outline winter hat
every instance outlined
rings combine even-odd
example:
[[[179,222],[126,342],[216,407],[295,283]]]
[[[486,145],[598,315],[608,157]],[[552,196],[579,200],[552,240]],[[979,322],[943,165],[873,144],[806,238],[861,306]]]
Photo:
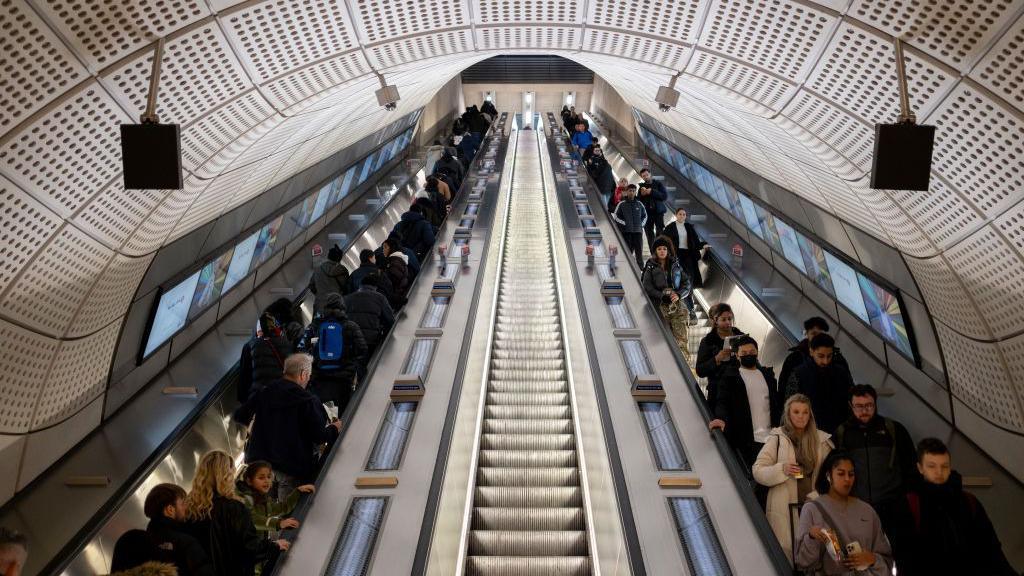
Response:
[[[323,308],[325,311],[333,309],[342,311],[343,313],[346,309],[344,301],[341,295],[333,292],[327,295]]]
[[[344,253],[342,249],[336,244],[329,249],[327,257],[329,261],[336,262],[336,263],[341,261],[343,257]]]
[[[660,236],[655,239],[652,248],[652,255],[658,248],[663,246],[667,248],[669,257],[673,256],[674,250],[672,244],[670,240],[664,236]]]

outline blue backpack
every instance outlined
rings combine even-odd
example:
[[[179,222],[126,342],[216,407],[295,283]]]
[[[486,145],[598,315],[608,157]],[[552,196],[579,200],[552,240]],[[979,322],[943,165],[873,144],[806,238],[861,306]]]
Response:
[[[337,370],[341,368],[341,364],[343,347],[343,325],[339,322],[335,320],[329,320],[321,323],[319,330],[318,341],[318,348],[319,368],[322,370]]]

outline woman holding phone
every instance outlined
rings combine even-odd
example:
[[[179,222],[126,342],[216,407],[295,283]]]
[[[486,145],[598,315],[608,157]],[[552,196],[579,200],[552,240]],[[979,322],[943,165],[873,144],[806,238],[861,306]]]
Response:
[[[728,303],[718,303],[710,308],[709,315],[712,321],[712,329],[700,342],[698,350],[695,368],[698,377],[707,378],[707,396],[706,403],[709,410],[713,415],[717,399],[718,383],[721,373],[725,366],[735,362],[731,345],[727,339],[742,335],[742,332],[733,326],[734,314]]]

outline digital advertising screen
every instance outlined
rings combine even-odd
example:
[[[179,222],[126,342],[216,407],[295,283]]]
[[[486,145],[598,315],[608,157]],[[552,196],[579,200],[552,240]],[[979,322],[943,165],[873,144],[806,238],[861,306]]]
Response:
[[[257,241],[253,258],[253,267],[261,264],[267,260],[273,252],[275,243],[283,221],[283,214],[264,226]]]
[[[221,292],[225,293],[235,286],[238,282],[248,274],[260,232],[256,231],[240,243],[235,246]]]
[[[869,279],[858,273],[858,278],[866,309],[869,323],[873,328],[898,349],[905,354],[912,357],[912,351],[909,336],[900,307],[898,299],[895,294],[879,286]]]
[[[803,273],[806,273],[795,230],[786,223],[778,218],[774,219],[775,226],[782,248],[782,252],[786,259],[788,261]]]
[[[363,164],[357,184],[361,184],[366,181],[372,171],[373,166],[375,161],[375,154],[371,154],[370,156],[366,158]]]
[[[309,221],[310,223],[314,222],[323,216],[327,206],[331,191],[331,184],[329,183],[322,187],[316,197],[311,217]]]
[[[812,278],[819,287],[829,294],[834,296],[833,288],[827,263],[825,259],[825,251],[817,244],[807,239],[804,235],[797,233],[797,237],[806,272],[809,277]]]
[[[334,188],[333,196],[330,202],[332,206],[341,201],[350,191],[355,175],[356,169],[354,165],[348,169],[343,176],[339,177],[340,182]]]
[[[148,356],[162,344],[181,329],[186,323],[200,273],[198,270],[192,276],[163,293],[159,300],[144,351],[143,356]]]
[[[741,221],[744,221],[744,213],[739,198],[740,194],[731,185],[724,181],[716,178],[717,184],[723,196],[727,200],[729,210],[732,215]]]
[[[221,291],[227,275],[233,251],[233,249],[226,252],[216,259],[208,263],[201,269],[195,290],[189,315],[190,320],[207,308],[220,297]]]
[[[740,195],[739,200],[744,216],[744,221],[749,229],[762,239],[764,239],[764,232],[754,204],[746,195]]]
[[[762,222],[762,228],[765,233],[765,239],[773,249],[781,253],[782,249],[781,241],[778,233],[775,227],[775,220],[771,213],[755,205],[755,209],[759,214],[759,218]]]
[[[865,323],[869,322],[868,315],[864,303],[856,273],[853,268],[840,259],[825,251],[825,259],[828,267],[836,301],[844,306]]]

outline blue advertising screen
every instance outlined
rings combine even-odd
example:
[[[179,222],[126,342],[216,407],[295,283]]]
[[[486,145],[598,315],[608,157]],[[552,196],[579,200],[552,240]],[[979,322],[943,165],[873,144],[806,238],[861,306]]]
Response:
[[[322,187],[316,197],[313,209],[312,214],[309,220],[310,223],[314,222],[323,216],[327,206],[331,191],[331,184],[329,183]]]
[[[371,155],[366,158],[363,164],[357,184],[361,184],[366,181],[372,170],[375,160],[375,155]]]
[[[351,188],[355,175],[356,169],[354,166],[349,168],[343,176],[339,178],[340,182],[334,187],[334,193],[330,203],[332,206],[336,204],[348,194]]]
[[[745,222],[748,228],[752,231],[759,237],[764,239],[764,232],[754,204],[749,198],[744,195],[739,195],[739,201],[742,209]]]
[[[774,219],[776,229],[782,248],[782,252],[786,259],[800,271],[806,274],[802,257],[795,231],[787,224],[778,218]]]
[[[283,215],[277,218],[273,221],[264,226],[257,241],[253,259],[253,267],[261,264],[267,260],[273,252],[275,243],[283,221]]]
[[[226,293],[248,274],[248,273],[259,235],[259,231],[252,234],[242,242],[235,246],[231,261],[224,282],[222,289],[222,293]]]
[[[198,270],[187,279],[162,294],[158,303],[143,355],[148,356],[169,338],[177,332],[185,325],[200,274]]]
[[[858,280],[863,296],[869,323],[872,327],[904,354],[912,356],[909,335],[903,317],[897,297],[892,293],[878,285],[869,279],[858,273]]]

